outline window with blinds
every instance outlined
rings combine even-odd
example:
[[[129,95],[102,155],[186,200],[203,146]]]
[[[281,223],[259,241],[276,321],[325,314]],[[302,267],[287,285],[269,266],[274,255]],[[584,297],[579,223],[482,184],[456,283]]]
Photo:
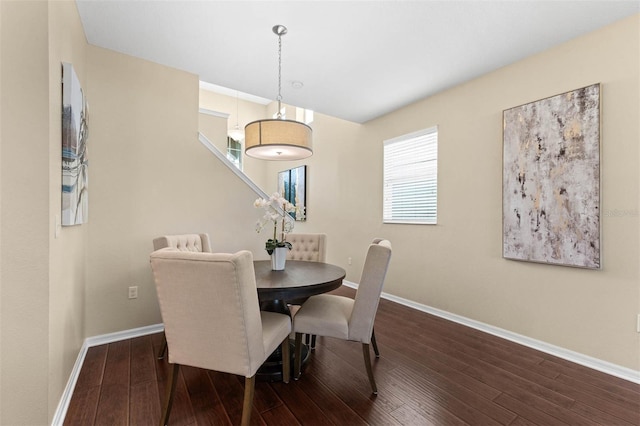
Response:
[[[437,126],[420,131],[384,141],[384,156],[383,223],[437,224]]]

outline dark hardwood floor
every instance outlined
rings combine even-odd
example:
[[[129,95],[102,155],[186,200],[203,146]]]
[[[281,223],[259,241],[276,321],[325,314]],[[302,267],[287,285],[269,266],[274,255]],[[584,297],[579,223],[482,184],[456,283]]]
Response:
[[[317,348],[306,365],[301,378],[288,384],[260,382],[256,384],[252,424],[263,425],[535,425],[640,425],[640,386],[448,321],[382,299],[376,320],[376,335],[381,354],[373,363],[379,394],[371,395],[359,344],[319,337]],[[157,334],[89,348],[65,420],[65,425],[158,425],[165,382],[169,369],[167,361],[157,361],[155,355],[162,341],[162,334]],[[222,373],[182,367],[170,425],[219,425],[240,424],[244,378]],[[353,296],[354,290],[343,287],[336,293]]]

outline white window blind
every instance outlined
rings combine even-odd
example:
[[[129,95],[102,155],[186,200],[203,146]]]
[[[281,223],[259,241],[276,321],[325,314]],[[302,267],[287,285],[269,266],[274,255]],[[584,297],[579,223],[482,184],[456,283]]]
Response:
[[[437,126],[421,131],[384,141],[384,156],[383,223],[392,223],[437,224]]]

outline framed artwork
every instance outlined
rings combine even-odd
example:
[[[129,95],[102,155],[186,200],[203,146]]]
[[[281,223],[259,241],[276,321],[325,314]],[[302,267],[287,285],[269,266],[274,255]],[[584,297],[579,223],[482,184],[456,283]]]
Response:
[[[306,221],[306,174],[307,166],[302,166],[280,172],[279,171],[278,182],[278,191],[286,199],[295,206],[295,211],[288,213],[297,221]]]
[[[588,86],[503,111],[503,258],[594,269],[600,267],[600,84]]]
[[[63,62],[62,113],[62,216],[61,223],[65,226],[81,224],[87,221],[88,217],[88,160],[87,156],[88,118],[88,110],[86,100],[78,78],[71,64]]]

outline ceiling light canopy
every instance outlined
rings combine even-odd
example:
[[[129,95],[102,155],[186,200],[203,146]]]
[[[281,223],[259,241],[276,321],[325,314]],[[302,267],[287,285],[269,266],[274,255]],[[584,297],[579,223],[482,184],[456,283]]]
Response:
[[[276,119],[267,119],[251,122],[245,126],[245,154],[258,159],[275,160],[297,160],[306,158],[312,155],[312,129],[307,125],[297,121],[283,119],[281,113],[281,64],[282,36],[287,33],[287,28],[282,25],[276,25],[271,29],[278,37],[278,111]]]

